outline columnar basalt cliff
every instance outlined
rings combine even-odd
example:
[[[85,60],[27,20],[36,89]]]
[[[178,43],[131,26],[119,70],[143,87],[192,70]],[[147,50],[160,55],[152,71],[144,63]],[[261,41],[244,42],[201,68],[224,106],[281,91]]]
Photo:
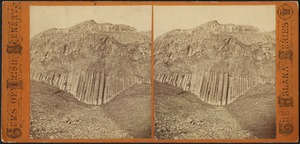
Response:
[[[224,105],[232,102],[251,88],[256,86],[260,84],[266,83],[266,80],[259,77],[251,78],[250,77],[232,76],[227,72],[204,71],[203,73],[193,74],[189,75],[175,74],[170,75],[158,74],[156,76],[156,81],[168,83],[181,88],[186,91],[189,91],[198,96],[202,101],[215,105]]]
[[[92,20],[87,21],[66,29],[51,29],[34,36],[31,40],[31,63],[30,67],[31,73],[31,79],[38,81],[42,81],[59,88],[72,94],[80,101],[88,104],[99,105],[109,101],[125,89],[140,83],[149,83],[150,75],[150,47],[151,43],[150,38],[150,32],[138,32],[135,28],[124,25],[117,25],[105,23],[99,24]]]
[[[70,93],[74,95],[76,99],[83,102],[88,104],[99,105],[110,101],[113,97],[117,95],[125,89],[132,86],[143,82],[137,78],[133,76],[121,77],[117,77],[107,76],[103,73],[99,73],[82,71],[79,73],[63,73],[65,74],[53,73],[48,74],[36,73],[32,74],[32,79],[38,81],[42,81],[57,87],[62,90]]]
[[[217,105],[223,105],[231,103],[250,89],[260,84],[269,83],[275,83],[275,32],[260,32],[256,27],[228,24],[220,24],[216,21],[211,21],[193,29],[185,30],[176,30],[166,33],[155,40],[155,80],[161,82],[166,82],[173,85],[195,94],[202,100],[210,104]]]

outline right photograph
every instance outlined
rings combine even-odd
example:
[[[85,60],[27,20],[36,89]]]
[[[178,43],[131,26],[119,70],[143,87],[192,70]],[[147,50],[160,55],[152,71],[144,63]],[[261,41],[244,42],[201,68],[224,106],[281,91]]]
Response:
[[[154,73],[155,133],[155,139],[260,139],[272,139],[276,138],[276,110],[275,77],[276,66],[275,62],[276,38],[276,5],[254,6],[239,5],[233,6],[226,6],[154,6]]]

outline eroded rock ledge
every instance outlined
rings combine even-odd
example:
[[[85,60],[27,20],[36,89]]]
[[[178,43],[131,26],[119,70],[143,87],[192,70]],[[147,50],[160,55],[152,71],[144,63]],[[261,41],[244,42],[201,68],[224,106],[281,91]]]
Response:
[[[181,88],[185,91],[188,91],[198,96],[204,102],[214,105],[226,105],[236,100],[247,91],[261,84],[268,83],[275,84],[275,42],[275,31],[266,32],[262,32],[257,28],[252,26],[228,24],[221,24],[216,21],[211,21],[190,29],[178,29],[170,31],[156,38],[154,46],[155,52],[155,80],[159,82],[165,82]]]
[[[78,24],[71,27],[62,29],[54,28],[44,31],[36,35],[31,38],[30,47],[30,73],[31,79],[44,82],[59,88],[59,89],[70,93],[78,100],[87,104],[100,105],[108,102],[124,90],[136,84],[143,83],[149,83],[150,71],[150,52],[151,41],[150,32],[139,31],[135,28],[130,26],[121,24],[97,23],[93,20],[89,20]]]

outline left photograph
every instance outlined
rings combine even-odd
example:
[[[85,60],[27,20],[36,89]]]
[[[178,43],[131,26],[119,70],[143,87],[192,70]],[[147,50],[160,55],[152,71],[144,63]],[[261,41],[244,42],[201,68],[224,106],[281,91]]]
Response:
[[[150,76],[151,46],[151,6],[30,6],[30,123],[30,138],[35,139],[116,139],[147,138],[151,138],[151,99]]]

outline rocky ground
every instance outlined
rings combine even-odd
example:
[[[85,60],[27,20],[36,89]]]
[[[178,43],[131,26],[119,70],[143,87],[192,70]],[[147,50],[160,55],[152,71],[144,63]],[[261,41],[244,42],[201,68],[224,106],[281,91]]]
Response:
[[[143,84],[132,86],[132,89],[125,90],[120,95],[115,97],[112,101],[104,105],[96,106],[88,105],[78,101],[70,94],[42,82],[31,81],[31,130],[30,137],[36,139],[100,139],[123,138],[149,138],[151,135],[151,116],[150,93],[150,86],[147,84]]]
[[[275,101],[275,85],[264,85],[246,93],[233,103],[225,106],[214,106],[203,102],[193,94],[182,91],[183,90],[165,83],[155,83],[155,138],[158,139],[241,139],[264,138],[275,138],[276,131],[275,118],[276,114]]]

